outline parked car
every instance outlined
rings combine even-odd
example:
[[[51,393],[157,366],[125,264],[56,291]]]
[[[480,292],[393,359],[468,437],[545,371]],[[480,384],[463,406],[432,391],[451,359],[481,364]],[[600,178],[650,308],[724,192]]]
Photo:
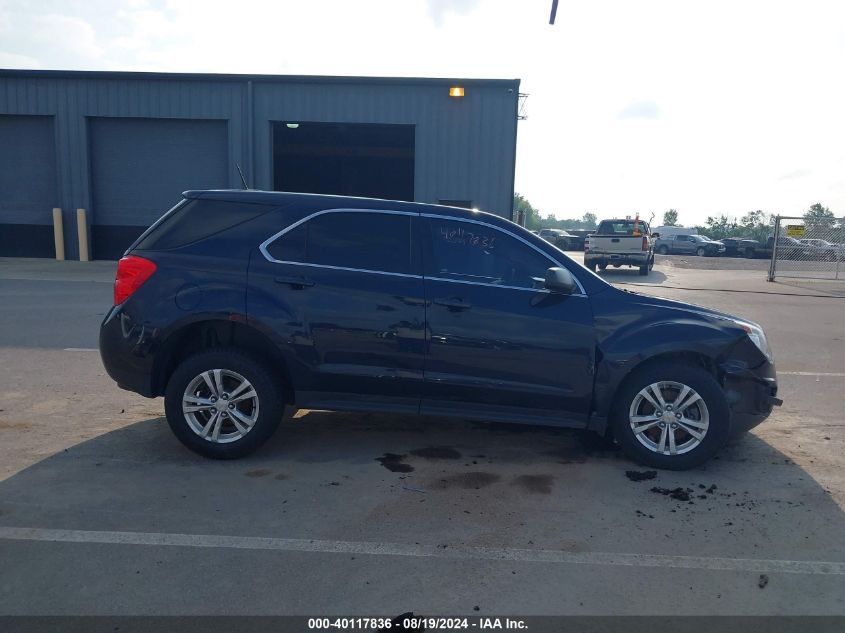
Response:
[[[601,222],[595,232],[586,238],[584,262],[587,268],[595,272],[596,268],[603,270],[609,265],[617,267],[624,265],[638,267],[640,275],[646,276],[652,270],[654,263],[653,241],[650,236],[648,223],[641,220],[629,219],[609,219]]]
[[[694,235],[698,234],[698,230],[693,227],[688,227],[669,225],[665,225],[652,228],[653,232],[658,234],[663,238],[670,238],[676,235]]]
[[[845,248],[841,245],[832,243],[826,240],[809,238],[797,240],[803,245],[810,249],[810,256],[814,259],[833,261],[845,259]]]
[[[762,246],[757,240],[742,238],[725,238],[719,241],[725,246],[724,256],[737,257],[754,258],[756,251]]]
[[[815,250],[810,246],[803,244],[796,239],[791,237],[782,236],[778,238],[777,255],[779,259],[790,260],[810,260],[815,259]],[[769,236],[766,242],[759,245],[755,251],[755,257],[771,258],[773,254],[774,244],[774,236]]]
[[[547,228],[539,230],[539,236],[555,246],[562,250],[578,250],[576,246],[580,240],[565,230],[559,229],[555,229]]]
[[[583,251],[585,246],[586,238],[590,235],[594,234],[596,230],[592,229],[588,230],[584,229],[569,229],[568,231],[573,237],[575,241],[572,250]]]
[[[657,468],[682,469],[700,465],[731,437],[761,423],[779,403],[773,358],[762,328],[749,321],[700,307],[616,289],[522,227],[494,215],[426,204],[315,195],[249,191],[192,191],[141,236],[118,263],[113,303],[100,328],[100,352],[107,372],[121,387],[148,397],[164,396],[166,417],[175,436],[191,450],[211,458],[236,458],[254,451],[273,434],[286,407],[440,415],[579,428],[612,435],[630,457]]]
[[[661,235],[655,243],[655,251],[660,254],[693,254],[699,256],[717,256],[725,252],[725,246],[720,242],[711,240],[705,236],[699,235],[676,235],[669,238],[665,238]]]

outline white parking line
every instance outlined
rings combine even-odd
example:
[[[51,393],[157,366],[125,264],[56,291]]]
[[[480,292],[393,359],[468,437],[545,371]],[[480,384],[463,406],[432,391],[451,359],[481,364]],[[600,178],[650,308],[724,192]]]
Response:
[[[71,347],[67,348],[63,348],[65,349],[62,351],[79,352],[99,352],[98,348],[82,348]]]
[[[845,373],[835,372],[821,372],[799,371],[777,371],[778,375],[785,375],[808,376],[813,376],[836,377],[845,377]]]
[[[845,575],[845,562],[806,561],[755,559],[591,552],[572,552],[557,550],[498,548],[459,546],[416,545],[392,543],[252,537],[158,533],[72,530],[14,527],[0,527],[0,540],[16,540],[69,543],[162,546],[268,551],[329,553],[467,560],[477,560],[598,565],[606,566],[666,568],[824,575]]]

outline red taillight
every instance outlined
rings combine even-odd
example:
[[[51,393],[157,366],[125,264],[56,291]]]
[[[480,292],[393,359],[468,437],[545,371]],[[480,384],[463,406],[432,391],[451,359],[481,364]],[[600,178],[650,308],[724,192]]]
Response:
[[[119,259],[114,287],[114,305],[119,305],[125,301],[155,272],[157,267],[155,263],[139,256],[130,255]]]
[[[642,241],[642,250],[644,251],[648,251],[649,249],[649,245],[648,238],[647,236],[643,236]]]

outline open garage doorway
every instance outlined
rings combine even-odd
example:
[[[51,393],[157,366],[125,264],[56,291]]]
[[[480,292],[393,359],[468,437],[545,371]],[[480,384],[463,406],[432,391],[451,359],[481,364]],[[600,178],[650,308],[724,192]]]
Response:
[[[414,201],[414,184],[415,130],[413,125],[297,122],[274,122],[273,129],[274,190],[281,191],[344,195]]]

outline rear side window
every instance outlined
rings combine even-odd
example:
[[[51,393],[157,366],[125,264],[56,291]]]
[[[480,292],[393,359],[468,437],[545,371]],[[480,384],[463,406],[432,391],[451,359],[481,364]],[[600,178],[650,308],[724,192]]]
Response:
[[[351,268],[377,272],[410,273],[410,215],[356,212],[338,212],[319,215],[297,226],[275,240],[267,249],[271,257],[282,262],[295,262]]]
[[[218,200],[191,199],[176,207],[167,215],[163,221],[141,238],[134,248],[141,250],[163,250],[177,248],[205,238],[263,214],[272,208],[266,205],[248,204]]]

